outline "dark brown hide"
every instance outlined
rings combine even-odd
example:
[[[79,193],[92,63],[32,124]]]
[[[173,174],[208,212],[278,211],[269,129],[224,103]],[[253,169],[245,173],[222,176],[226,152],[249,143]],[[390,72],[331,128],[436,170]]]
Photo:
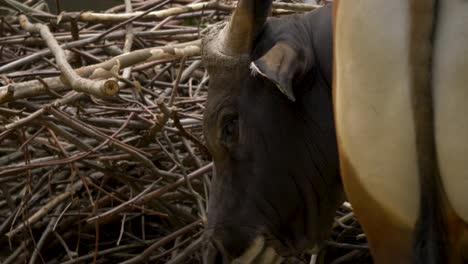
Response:
[[[210,75],[208,100],[204,118],[204,133],[216,167],[211,186],[211,194],[209,204],[207,234],[222,253],[215,263],[228,262],[244,253],[255,238],[260,235],[266,237],[266,246],[272,246],[280,255],[287,256],[318,245],[328,236],[335,210],[344,199],[339,173],[336,141],[333,121],[331,87],[332,40],[331,23],[331,8],[328,6],[304,15],[297,15],[279,19],[270,19],[257,37],[251,52],[240,56],[228,56],[220,49],[218,36],[209,36],[204,43],[203,58]],[[280,54],[291,51],[296,54],[295,59],[277,61],[282,64],[274,68],[275,59],[265,57],[274,48]],[[273,78],[287,74],[288,96],[281,92]],[[261,62],[256,64],[263,74],[253,74],[250,67],[252,61]],[[288,51],[281,50],[278,43]],[[292,95],[296,100],[290,100]]]

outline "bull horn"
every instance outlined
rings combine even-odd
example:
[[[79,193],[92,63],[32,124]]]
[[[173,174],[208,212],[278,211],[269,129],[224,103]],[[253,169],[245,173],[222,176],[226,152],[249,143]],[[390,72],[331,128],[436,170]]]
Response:
[[[272,0],[239,0],[236,8],[224,32],[223,47],[224,50],[227,55],[237,55],[248,54],[252,51],[253,42],[262,28],[270,12]]]

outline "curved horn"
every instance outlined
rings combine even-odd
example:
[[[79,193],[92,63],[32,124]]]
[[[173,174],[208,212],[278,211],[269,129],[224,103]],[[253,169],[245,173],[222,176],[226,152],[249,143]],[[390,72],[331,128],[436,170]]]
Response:
[[[226,54],[231,55],[236,55],[247,54],[251,51],[255,38],[262,28],[270,11],[272,3],[272,0],[239,0],[236,8],[224,32],[223,47]]]

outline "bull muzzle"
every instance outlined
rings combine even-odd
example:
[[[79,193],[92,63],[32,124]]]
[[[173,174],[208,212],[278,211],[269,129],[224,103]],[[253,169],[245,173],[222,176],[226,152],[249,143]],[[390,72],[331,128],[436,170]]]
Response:
[[[259,235],[255,238],[245,249],[240,256],[235,257],[225,246],[222,241],[212,237],[208,238],[208,243],[204,257],[204,264],[219,264],[221,263],[228,264],[278,264],[282,262],[283,258],[271,247],[266,245],[264,236]]]

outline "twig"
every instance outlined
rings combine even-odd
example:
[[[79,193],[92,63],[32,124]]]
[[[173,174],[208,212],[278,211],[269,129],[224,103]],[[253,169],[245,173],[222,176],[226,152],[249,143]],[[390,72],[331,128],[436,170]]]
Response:
[[[164,10],[151,12],[143,16],[140,15],[144,12],[138,12],[122,14],[105,14],[90,12],[85,12],[79,15],[79,20],[85,22],[103,22],[107,23],[112,22],[120,22],[139,16],[143,20],[149,20],[147,21],[162,19],[172,16],[180,15],[181,14],[203,10],[219,10],[227,12],[232,12],[235,8],[235,6],[227,5],[217,1],[211,1],[209,2],[196,3],[183,6],[166,9]],[[290,3],[280,3],[274,2],[273,8],[291,11],[308,11],[321,7],[317,5]]]
[[[26,30],[32,33],[39,33],[46,43],[54,55],[57,62],[58,66],[64,77],[66,82],[70,84],[73,89],[77,91],[101,97],[112,96],[118,93],[119,87],[116,81],[112,80],[93,81],[83,78],[76,74],[71,66],[67,62],[64,52],[55,39],[47,26],[39,24],[31,24],[28,20],[26,16],[20,14],[19,19],[20,25]]]
[[[169,107],[172,107],[176,94],[178,94],[178,89],[181,79],[185,65],[185,64],[186,56],[182,57],[180,64],[180,67],[175,81],[174,82],[174,86],[173,86],[171,95],[170,99],[168,103]]]
[[[36,260],[38,256],[40,256],[42,260],[43,263],[44,261],[40,255],[40,251],[44,245],[46,241],[46,240],[52,231],[54,226],[57,219],[57,217],[52,217],[49,222],[46,228],[42,234],[36,246],[30,259],[29,264],[33,264],[36,263]],[[59,212],[63,209],[64,205],[62,202],[55,210],[55,214]]]
[[[31,216],[23,223],[18,226],[7,233],[6,235],[10,238],[20,232],[26,227],[36,222],[49,212],[51,210],[68,198],[81,188],[84,184],[80,181],[78,181],[68,190],[53,198],[45,205],[39,210]]]
[[[336,264],[347,263],[360,254],[361,254],[361,251],[359,250],[354,250],[336,259],[331,263],[329,264]]]
[[[197,250],[202,246],[205,239],[204,237],[199,237],[201,238],[196,239],[193,243],[188,246],[180,253],[174,258],[170,260],[167,264],[176,264],[181,263],[190,256],[193,252]]]
[[[119,14],[106,14],[90,12],[85,12],[79,15],[79,20],[85,22],[104,22],[108,23],[113,22],[119,22],[124,21],[130,19],[134,17],[138,17],[144,20],[152,21],[165,18],[171,16],[197,11],[211,9],[215,9],[227,11],[232,11],[234,7],[225,5],[218,1],[209,1],[211,2],[206,2],[191,4],[183,6],[170,8],[163,10],[151,12],[143,16],[140,15],[145,12],[139,12]]]
[[[109,72],[113,67],[124,68],[135,65],[140,63],[149,62],[157,60],[170,59],[176,59],[185,56],[196,56],[200,54],[200,47],[201,41],[196,41],[155,48],[149,48],[135,51],[115,57],[102,63],[84,67],[76,70],[76,73],[81,76],[92,79],[99,78],[112,77],[112,74]],[[0,104],[10,101],[41,95],[47,92],[47,88],[40,82],[36,80],[33,80],[0,87]],[[48,84],[48,89],[58,91],[66,90],[66,86],[62,83],[59,77],[44,78],[43,81]],[[13,95],[8,97],[8,91],[14,89]]]
[[[17,248],[3,263],[3,264],[18,263],[19,263],[21,259],[20,256],[21,254],[25,254],[27,245],[29,244],[28,241],[23,241]]]
[[[119,213],[126,209],[130,203],[134,204],[139,205],[143,204],[159,197],[163,194],[182,185],[186,183],[186,179],[182,178],[172,184],[158,190],[150,192],[147,194],[140,195],[136,197],[130,201],[117,207],[115,207],[111,210],[94,217],[88,219],[87,222],[93,222],[102,218],[106,217],[110,215]],[[198,177],[211,170],[213,164],[211,163],[193,172],[187,176],[187,180],[190,180],[194,178]],[[149,188],[146,190],[150,190]]]
[[[126,261],[119,263],[122,264],[128,264],[139,263],[144,261],[149,258],[150,254],[154,252],[154,250],[170,242],[176,238],[180,236],[189,232],[200,225],[202,222],[202,220],[198,220],[182,228],[163,238],[157,242],[153,244],[143,251],[142,253],[135,257]]]
[[[12,130],[24,125],[28,123],[37,118],[45,112],[48,107],[53,106],[59,106],[70,103],[71,102],[78,99],[81,95],[76,93],[70,93],[69,95],[55,101],[51,104],[44,107],[40,109],[26,117],[22,119],[20,119],[12,123],[5,125],[4,126],[0,125],[0,132],[7,130]]]

